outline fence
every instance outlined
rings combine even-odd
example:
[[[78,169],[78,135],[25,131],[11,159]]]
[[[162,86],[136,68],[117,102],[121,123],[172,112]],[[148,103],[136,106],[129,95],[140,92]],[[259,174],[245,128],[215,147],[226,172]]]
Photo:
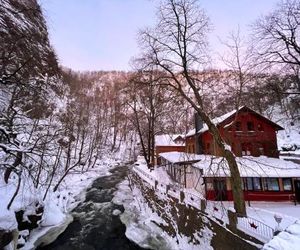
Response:
[[[204,199],[199,196],[195,194],[188,192],[184,192],[185,197],[184,201],[185,203],[190,205],[196,208],[201,210],[201,201],[204,201],[202,200]]]
[[[220,220],[227,224],[229,223],[228,214],[228,210],[222,202],[209,201],[208,203],[207,201],[207,207],[206,212],[208,213],[215,218]]]
[[[152,176],[139,168],[135,167],[134,166],[134,170],[138,173],[140,177],[150,184],[154,188],[166,193],[170,196],[177,199],[182,202],[183,202],[211,215],[212,216],[223,221],[224,223],[228,224],[232,224],[230,220],[233,220],[228,215],[229,210],[222,206],[211,203],[207,204],[205,199],[200,196],[190,192],[180,190],[178,187],[159,183],[157,179]],[[235,218],[234,227],[247,234],[254,237],[264,243],[268,242],[273,237],[274,233],[274,229],[262,222],[251,217],[244,217],[234,213]]]
[[[135,167],[132,168],[135,170],[135,171],[140,173],[141,174],[140,177],[142,178],[150,184],[153,186],[155,186],[155,183],[156,179],[149,174],[142,170],[142,169]],[[150,180],[150,183],[149,182]]]
[[[200,209],[204,211],[206,206],[206,202],[204,202],[204,199],[199,195],[198,195],[188,192],[181,190],[179,186],[173,185],[168,185],[161,183],[158,182],[158,180],[143,170],[135,166],[132,168],[138,173],[140,177],[153,187],[156,189],[161,191],[174,198],[178,199],[178,200],[194,207],[198,209]]]
[[[274,233],[274,229],[262,222],[251,217],[243,217],[238,215],[237,220],[237,228],[242,231],[260,240],[265,243],[266,243],[273,238]]]

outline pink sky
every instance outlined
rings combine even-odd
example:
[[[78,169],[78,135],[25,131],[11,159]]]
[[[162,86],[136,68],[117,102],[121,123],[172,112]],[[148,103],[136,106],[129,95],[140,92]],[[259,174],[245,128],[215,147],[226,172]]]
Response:
[[[131,57],[137,55],[138,51],[136,39],[138,30],[155,22],[155,6],[158,2],[154,0],[90,0],[86,1],[78,0],[39,0],[42,6],[47,19],[51,41],[58,55],[61,64],[68,67],[78,70],[129,70],[130,67],[128,63]],[[236,29],[239,25],[244,35],[249,34],[249,25],[260,16],[271,11],[278,1],[273,0],[203,0],[200,3],[210,17],[214,27],[214,30],[210,36],[210,43],[213,51],[222,53],[223,48],[218,38],[225,39],[229,32]]]

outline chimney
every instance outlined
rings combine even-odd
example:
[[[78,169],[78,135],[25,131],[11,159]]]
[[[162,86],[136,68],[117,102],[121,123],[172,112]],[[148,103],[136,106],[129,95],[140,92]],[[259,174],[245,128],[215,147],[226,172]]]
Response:
[[[196,133],[195,134],[195,152],[196,154],[200,154],[202,150],[201,144],[202,146],[202,144],[200,140],[200,136],[196,134],[198,133],[197,132],[203,128],[203,122],[201,118],[198,113],[196,113],[194,114],[195,122],[195,129]]]
[[[196,133],[203,128],[203,122],[201,118],[198,113],[196,113],[194,114],[195,120],[195,125]]]

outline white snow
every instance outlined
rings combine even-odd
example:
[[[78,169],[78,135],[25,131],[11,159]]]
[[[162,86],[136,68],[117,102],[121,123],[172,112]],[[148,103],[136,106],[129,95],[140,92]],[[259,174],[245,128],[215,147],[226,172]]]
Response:
[[[280,159],[267,157],[263,156],[257,157],[247,156],[242,157],[236,157],[241,177],[300,177],[300,165],[293,162]],[[223,157],[219,157],[208,155],[199,155],[199,161],[192,165],[197,168],[203,169],[204,176],[209,177],[217,176],[222,177],[230,176],[230,171],[227,162]]]
[[[274,229],[276,229],[277,224],[274,218],[274,215],[279,215],[282,217],[282,221],[280,224],[281,229],[285,229],[292,224],[298,219],[300,218],[300,205],[295,206],[293,202],[273,202],[255,201],[251,201],[250,204],[252,206],[248,206],[248,202],[246,200],[246,207],[248,216],[262,222],[267,225]],[[208,212],[216,217],[225,221],[228,221],[226,209],[227,210],[231,209],[233,206],[233,201],[211,201],[207,200],[207,212]],[[213,208],[214,207],[218,208],[219,211],[214,211]]]
[[[289,226],[286,230],[280,233],[276,236],[262,248],[265,250],[298,250],[300,247],[300,219],[293,224]]]
[[[115,216],[117,216],[121,214],[122,212],[120,210],[116,209],[114,210],[113,210],[112,214]]]
[[[177,134],[165,134],[161,135],[156,135],[155,138],[155,145],[158,146],[183,146],[186,145],[182,142],[181,141],[175,142],[176,139],[181,137],[183,135]]]
[[[45,210],[42,219],[41,226],[44,227],[57,225],[63,222],[65,218],[65,216],[62,212],[60,207],[55,204],[51,202],[46,206],[45,205]]]
[[[215,118],[211,120],[213,124],[217,125],[221,123],[233,115],[238,111],[245,107],[246,106],[242,106],[237,109],[231,111],[221,116]],[[200,129],[197,133],[202,133],[208,131],[208,126],[205,124],[203,124],[203,128]],[[186,138],[187,137],[194,135],[195,135],[196,131],[194,130],[196,129],[192,129],[186,134]]]
[[[276,105],[270,108],[272,111],[270,117],[285,129],[283,130],[278,131],[277,136],[277,140],[278,148],[281,150],[283,147],[287,149],[292,149],[293,147],[293,151],[281,151],[282,153],[299,154],[300,154],[300,124],[299,119],[294,118],[290,116],[285,112],[282,111],[280,105]]]
[[[144,179],[150,183],[152,183],[154,186],[154,182],[156,179],[159,183],[167,185],[166,184],[174,183],[173,182],[170,177],[162,167],[155,167],[154,170],[150,170],[147,166],[147,165],[143,157],[139,157],[137,162],[135,164],[134,168],[141,178]]]
[[[169,162],[173,163],[188,162],[196,162],[202,159],[202,156],[200,155],[190,153],[178,152],[169,152],[165,153],[161,153],[158,155],[165,159]]]
[[[129,188],[127,180],[120,183],[118,191],[115,194],[113,201],[117,204],[123,205],[125,209],[124,213],[120,215],[121,220],[126,226],[126,237],[135,242],[142,247],[146,248],[155,249],[189,250],[196,249],[212,249],[210,243],[213,233],[207,228],[202,229],[201,234],[203,237],[198,239],[201,243],[198,245],[193,245],[188,237],[183,236],[177,233],[175,238],[171,237],[159,227],[155,224],[162,224],[167,225],[165,221],[156,213],[152,211],[145,200],[140,190],[134,187]],[[163,195],[157,193],[162,199]]]
[[[95,168],[91,169],[87,172],[71,172],[64,180],[61,184],[57,192],[53,193],[51,188],[48,195],[43,202],[43,197],[45,190],[45,186],[35,190],[29,178],[24,175],[19,192],[9,211],[6,207],[16,188],[17,179],[14,173],[9,180],[9,184],[4,183],[3,178],[0,178],[0,195],[1,199],[0,206],[0,228],[6,230],[10,231],[17,228],[17,222],[15,216],[15,211],[19,211],[21,209],[25,209],[24,220],[28,220],[27,215],[36,213],[34,204],[38,202],[44,206],[44,211],[40,225],[40,228],[32,231],[30,235],[29,240],[25,245],[24,249],[31,249],[31,247],[38,238],[52,228],[59,225],[63,225],[67,218],[68,212],[76,206],[84,197],[85,191],[93,181],[95,179],[101,176],[110,174],[108,170],[112,166],[116,165],[119,161],[107,156],[97,163]]]
[[[251,206],[246,206],[248,216],[267,225],[275,230],[277,226],[277,223],[274,218],[275,214],[283,218],[280,224],[280,228],[284,230],[297,221],[300,217],[300,205],[295,206],[293,202],[268,202],[250,201]],[[134,169],[143,180],[148,181],[150,185],[154,186],[154,181],[149,182],[149,179],[145,174],[150,175],[153,179],[158,181],[157,189],[160,191],[166,191],[160,188],[162,183],[164,186],[173,183],[169,178],[162,178],[162,176],[167,175],[166,171],[161,167],[152,171],[148,170],[145,161],[144,163],[141,158],[134,168]],[[216,201],[207,201],[206,211],[212,218],[216,218],[228,223],[228,217],[227,210],[233,210],[233,201],[224,201],[220,202]],[[199,199],[203,198],[202,194],[193,189],[181,189],[185,194],[185,198],[184,202],[193,206],[199,209],[200,205]],[[282,160],[264,157],[255,160],[266,160],[269,164],[275,161],[275,163],[288,164],[287,166],[299,165]],[[175,198],[176,193],[173,194],[172,187],[167,193]],[[207,160],[212,161],[211,156],[202,156]],[[160,175],[157,175],[157,170],[160,169]],[[288,248],[273,248],[276,249],[290,249]],[[280,173],[275,170],[276,176]],[[194,198],[191,202],[190,196]],[[158,196],[164,198],[161,194]],[[247,159],[248,157],[242,157]],[[248,172],[244,173],[248,175]],[[195,164],[200,164],[200,162]]]

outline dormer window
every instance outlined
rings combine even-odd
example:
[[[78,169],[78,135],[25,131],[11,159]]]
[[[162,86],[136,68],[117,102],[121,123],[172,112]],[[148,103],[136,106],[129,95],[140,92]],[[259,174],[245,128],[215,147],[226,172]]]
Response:
[[[238,121],[238,123],[237,121],[235,125],[236,131],[242,131],[242,126],[241,122]]]
[[[254,131],[254,126],[253,122],[247,122],[247,130],[250,131]]]

